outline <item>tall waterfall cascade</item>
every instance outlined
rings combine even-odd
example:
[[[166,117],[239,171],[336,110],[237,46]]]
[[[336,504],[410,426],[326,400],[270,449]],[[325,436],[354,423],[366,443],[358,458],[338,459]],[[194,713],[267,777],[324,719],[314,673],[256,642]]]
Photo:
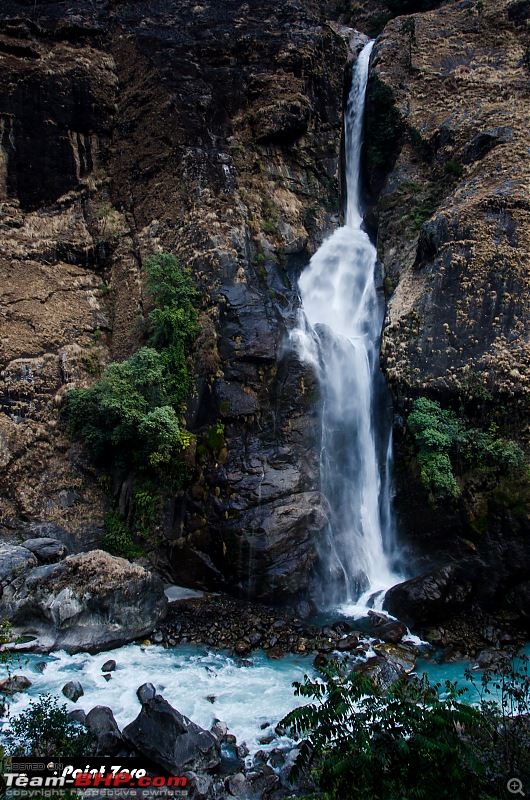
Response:
[[[370,597],[402,580],[392,569],[394,542],[392,507],[391,467],[392,447],[388,392],[379,369],[379,345],[384,313],[384,300],[377,291],[375,278],[377,251],[362,227],[363,214],[360,199],[360,176],[364,107],[370,55],[373,45],[371,41],[362,50],[354,68],[351,88],[344,116],[346,191],[345,225],[337,229],[320,247],[299,279],[302,306],[297,329],[292,334],[301,359],[312,364],[318,377],[322,397],[321,490],[329,502],[330,518],[326,540],[320,543],[322,602],[329,605],[352,604],[364,605]]]

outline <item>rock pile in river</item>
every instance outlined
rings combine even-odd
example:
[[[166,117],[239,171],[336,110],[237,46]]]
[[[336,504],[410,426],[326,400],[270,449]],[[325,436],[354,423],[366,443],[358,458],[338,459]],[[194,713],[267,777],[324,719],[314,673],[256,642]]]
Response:
[[[290,767],[298,751],[293,744],[282,738],[283,744],[268,751],[260,750],[251,757],[244,743],[237,744],[236,737],[229,733],[226,723],[216,719],[210,731],[203,729],[170,705],[156,690],[153,685],[148,683],[138,687],[137,694],[143,706],[139,715],[120,732],[111,708],[96,705],[86,716],[79,708],[70,714],[94,734],[96,753],[101,756],[142,756],[149,771],[156,775],[161,771],[187,777],[190,798],[194,800],[225,800],[230,797],[251,798],[258,800],[279,800],[292,796],[292,788],[288,781]],[[278,726],[267,745],[285,735],[285,731]]]

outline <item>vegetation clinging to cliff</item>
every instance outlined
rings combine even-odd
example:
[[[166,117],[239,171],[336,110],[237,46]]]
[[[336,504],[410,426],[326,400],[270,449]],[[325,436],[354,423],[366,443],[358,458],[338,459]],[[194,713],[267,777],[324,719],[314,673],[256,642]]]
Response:
[[[148,345],[141,348],[127,360],[109,364],[100,380],[90,388],[73,390],[68,397],[67,413],[71,431],[88,444],[96,456],[122,471],[133,469],[142,486],[161,484],[181,488],[189,477],[189,469],[183,458],[184,451],[191,441],[181,417],[191,389],[191,381],[186,358],[199,331],[198,314],[195,306],[197,294],[190,271],[182,267],[171,253],[159,253],[146,261],[148,292],[155,304],[148,317],[150,327]],[[135,543],[125,535],[123,519],[119,531],[107,529],[106,539],[112,546],[108,548],[123,555],[131,555]],[[138,522],[145,538],[145,514],[140,510]],[[151,492],[148,498],[152,507],[155,499]],[[145,499],[145,490],[139,494]]]
[[[417,448],[417,456],[422,482],[431,493],[436,502],[448,497],[457,497],[461,490],[456,478],[471,468],[485,468],[501,475],[523,467],[525,460],[524,453],[516,443],[498,436],[497,426],[492,423],[487,431],[476,427],[472,427],[468,420],[449,409],[443,409],[438,402],[422,397],[414,401],[413,409],[408,418],[408,424],[414,437]]]
[[[68,396],[68,416],[72,431],[90,445],[96,455],[109,457],[118,465],[134,465],[141,469],[147,465],[160,473],[158,477],[167,478],[170,463],[177,450],[188,445],[189,439],[180,419],[191,386],[186,357],[199,329],[196,310],[193,304],[196,294],[190,273],[181,267],[173,255],[162,253],[146,261],[148,290],[156,304],[149,316],[151,327],[150,346],[143,347],[126,360],[109,364],[100,380],[88,389],[74,390]]]
[[[155,304],[149,315],[152,331],[150,342],[160,353],[164,364],[164,372],[169,401],[177,410],[183,411],[191,389],[191,381],[187,365],[187,357],[194,342],[200,331],[196,306],[198,295],[190,271],[179,264],[175,256],[169,253],[159,253],[146,261],[148,291]]]

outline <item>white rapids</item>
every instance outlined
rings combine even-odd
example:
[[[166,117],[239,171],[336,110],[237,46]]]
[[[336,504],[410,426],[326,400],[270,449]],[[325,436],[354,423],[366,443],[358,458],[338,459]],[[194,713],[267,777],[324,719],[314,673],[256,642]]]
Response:
[[[29,705],[30,700],[49,693],[70,709],[81,708],[87,712],[97,705],[110,706],[120,729],[137,718],[141,708],[135,690],[145,682],[152,682],[160,694],[175,708],[205,729],[209,730],[216,718],[227,723],[230,733],[236,736],[238,744],[246,743],[251,753],[293,743],[286,737],[275,737],[270,745],[261,744],[260,739],[273,733],[276,725],[292,709],[302,704],[294,694],[292,684],[293,680],[302,680],[305,672],[311,671],[311,660],[306,657],[289,655],[278,661],[271,661],[262,652],[253,654],[243,662],[220,652],[213,653],[191,645],[181,645],[177,648],[167,649],[157,645],[143,646],[132,644],[115,650],[92,655],[81,653],[74,655],[59,651],[47,656],[39,655],[21,656],[20,664],[11,671],[26,675],[32,682],[30,689],[12,697],[9,714],[16,716]],[[84,693],[75,704],[62,695],[62,687],[71,680],[81,681]],[[104,676],[101,667],[111,657],[118,664],[108,683]],[[40,662],[47,662],[43,673],[36,665]],[[5,668],[0,668],[1,676],[6,673]]]

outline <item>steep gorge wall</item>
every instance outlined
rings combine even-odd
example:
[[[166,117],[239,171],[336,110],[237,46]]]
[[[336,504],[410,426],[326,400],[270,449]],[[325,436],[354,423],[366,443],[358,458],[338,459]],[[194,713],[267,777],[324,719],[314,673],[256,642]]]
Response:
[[[3,322],[1,448],[4,485],[1,514],[4,538],[16,540],[31,531],[53,533],[78,550],[98,543],[109,502],[109,486],[82,447],[68,439],[60,420],[65,391],[75,385],[89,385],[109,360],[126,358],[140,342],[144,302],[141,262],[159,248],[175,252],[194,272],[202,295],[202,332],[194,358],[197,393],[190,404],[189,429],[200,435],[219,419],[224,426],[224,447],[197,457],[194,485],[183,496],[166,496],[158,549],[151,556],[164,576],[187,584],[223,588],[271,600],[296,596],[307,591],[316,554],[316,537],[326,522],[326,505],[318,490],[317,390],[313,378],[284,344],[298,308],[294,280],[325,233],[336,222],[339,208],[339,163],[344,66],[351,57],[347,40],[328,24],[320,3],[226,2],[222,4],[162,1],[145,3],[38,3],[34,8],[11,2],[0,27],[0,117],[2,121],[2,218]],[[126,514],[130,508],[131,482],[115,479],[111,491]]]
[[[382,365],[396,401],[397,491],[396,506],[402,537],[409,550],[408,558],[411,571],[455,564],[462,568],[459,580],[466,585],[459,607],[524,611],[530,576],[530,496],[527,477],[498,480],[480,469],[463,481],[461,497],[434,507],[421,483],[405,420],[414,399],[425,395],[460,413],[463,406],[486,429],[493,424],[506,436],[517,439],[528,452],[530,399],[528,294],[530,286],[529,247],[530,224],[527,108],[530,95],[530,76],[526,64],[528,49],[528,4],[497,2],[482,4],[455,2],[413,17],[416,31],[409,64],[409,39],[400,19],[390,21],[374,49],[368,107],[367,175],[373,195],[379,196],[370,216],[378,229],[378,249],[383,266],[388,305],[382,340]]]
[[[326,523],[326,505],[318,490],[318,393],[314,379],[285,344],[297,312],[296,276],[340,214],[339,165],[344,69],[357,40],[328,20],[336,5],[316,2],[150,2],[130,4],[109,0],[69,2],[6,2],[0,26],[0,164],[2,364],[0,436],[2,538],[17,541],[32,532],[55,534],[77,550],[99,543],[105,515],[115,499],[127,515],[133,489],[130,478],[104,478],[84,448],[67,438],[61,418],[65,392],[74,385],[90,385],[110,360],[126,358],[141,343],[146,304],[141,263],[158,248],[175,252],[195,272],[202,295],[202,331],[194,357],[197,393],[190,403],[188,427],[200,437],[219,420],[224,426],[222,447],[197,452],[194,484],[188,493],[166,497],[153,561],[166,578],[275,601],[304,595],[310,584],[319,532]],[[374,50],[367,108],[367,183],[373,202],[368,221],[377,234],[388,302],[381,361],[396,400],[397,511],[402,536],[410,547],[410,571],[457,562],[472,576],[474,598],[495,604],[503,593],[519,609],[530,577],[528,506],[524,486],[467,485],[459,500],[434,509],[421,484],[404,420],[414,398],[425,393],[457,409],[463,393],[490,395],[481,412],[486,422],[490,411],[508,434],[528,443],[528,232],[526,4],[495,2],[483,7],[460,1],[414,17],[416,29],[411,65],[401,18],[388,23]]]

